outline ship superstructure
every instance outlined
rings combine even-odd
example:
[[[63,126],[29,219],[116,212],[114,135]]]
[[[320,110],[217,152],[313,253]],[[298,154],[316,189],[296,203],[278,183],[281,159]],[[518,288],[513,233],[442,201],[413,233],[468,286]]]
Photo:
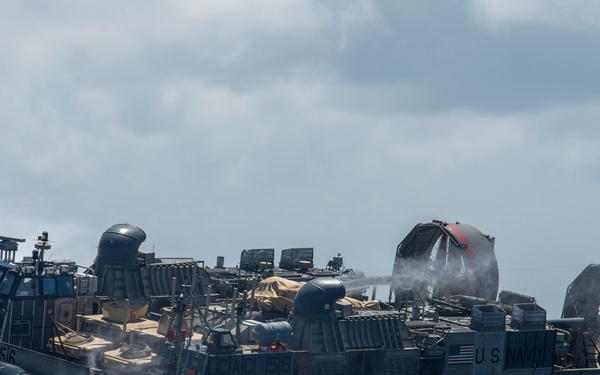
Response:
[[[416,226],[397,247],[391,277],[368,278],[359,271],[345,269],[341,255],[334,257],[325,268],[314,267],[312,248],[291,248],[282,250],[280,263],[275,266],[274,249],[244,249],[238,267],[224,267],[222,257],[212,269],[193,258],[161,258],[139,250],[147,234],[131,224],[115,224],[103,233],[93,265],[83,269],[70,261],[49,260],[45,253],[52,247],[46,231],[38,238],[30,255],[16,262],[17,247],[24,239],[0,236],[0,361],[18,365],[36,375],[61,372],[72,374],[123,374],[202,375],[206,374],[301,375],[349,374],[354,375],[428,375],[493,374],[502,375],[565,374],[599,374],[597,322],[598,302],[593,291],[584,287],[596,284],[595,268],[591,266],[569,287],[562,319],[547,319],[545,310],[531,297],[498,289],[498,268],[494,253],[495,239],[468,225],[437,220]],[[365,290],[372,285],[390,285],[389,301],[366,301]],[[276,315],[268,310],[279,305]]]
[[[15,255],[17,248],[15,244],[24,240],[2,237],[3,247],[3,260],[0,264],[0,305],[1,341],[36,351],[47,353],[46,342],[56,333],[56,324],[72,327],[75,322],[78,300],[75,287],[79,280],[76,276],[78,267],[74,262],[66,261],[51,261],[45,260],[45,254],[51,247],[48,237],[48,233],[44,232],[38,239],[30,257],[25,257],[22,262],[14,263]],[[85,293],[81,284],[79,292]],[[88,279],[84,276],[80,275],[84,279]]]

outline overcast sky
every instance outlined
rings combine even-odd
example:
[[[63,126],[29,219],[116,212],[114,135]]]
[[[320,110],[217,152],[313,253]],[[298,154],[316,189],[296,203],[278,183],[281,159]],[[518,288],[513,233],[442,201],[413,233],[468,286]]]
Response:
[[[214,266],[217,254],[225,256],[227,265],[237,264],[242,249],[314,246],[317,266],[341,251],[347,268],[358,268],[370,275],[390,275],[396,247],[416,223],[438,219],[468,223],[495,237],[501,288],[535,296],[551,317],[559,317],[567,286],[588,264],[600,262],[598,234],[600,166],[600,2],[543,0],[337,1],[140,1],[84,1],[4,2],[0,10],[1,235],[27,238],[20,251],[26,255],[43,229],[51,233],[54,259],[72,259],[87,266],[92,263],[101,234],[113,224],[125,222],[140,226],[149,236],[141,249],[163,256],[193,256]]]

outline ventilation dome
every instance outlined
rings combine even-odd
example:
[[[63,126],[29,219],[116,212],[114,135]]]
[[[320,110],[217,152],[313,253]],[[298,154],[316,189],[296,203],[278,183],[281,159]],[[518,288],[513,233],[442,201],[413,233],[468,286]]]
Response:
[[[135,226],[128,224],[115,224],[105,231],[101,237],[98,247],[97,256],[94,261],[94,265],[105,265],[125,267],[135,267],[138,263],[138,252],[140,245],[146,240],[146,235],[143,230]]]
[[[324,320],[335,319],[335,311],[336,301],[345,296],[345,288],[343,284],[340,280],[333,278],[318,278],[310,281],[303,285],[295,297],[294,306],[291,313],[295,316],[300,318]]]

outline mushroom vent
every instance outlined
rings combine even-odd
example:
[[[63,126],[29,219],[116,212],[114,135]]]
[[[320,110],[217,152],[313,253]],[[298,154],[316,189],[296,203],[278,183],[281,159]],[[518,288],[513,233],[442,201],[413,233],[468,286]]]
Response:
[[[145,241],[146,235],[143,230],[135,226],[127,224],[117,224],[112,226],[102,234],[98,247],[97,256],[94,261],[94,265],[105,265],[125,267],[134,267],[139,264],[138,257],[138,253],[141,243]]]
[[[342,282],[335,278],[317,278],[308,282],[301,287],[294,300],[294,306],[291,313],[295,316],[300,318],[311,319],[326,320],[335,319],[335,308],[337,300],[344,297],[346,291]]]

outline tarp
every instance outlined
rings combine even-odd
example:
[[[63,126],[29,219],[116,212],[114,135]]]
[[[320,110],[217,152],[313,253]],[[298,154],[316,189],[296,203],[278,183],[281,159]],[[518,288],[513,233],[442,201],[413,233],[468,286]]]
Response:
[[[254,296],[257,308],[262,311],[288,312],[291,311],[295,297],[303,283],[289,280],[279,277],[270,277],[260,282],[254,292]]]
[[[291,312],[295,297],[304,282],[298,282],[279,277],[270,277],[260,282],[254,292],[255,303],[258,309],[262,311],[273,312]],[[380,310],[379,302],[375,301],[361,301],[348,297],[341,299],[351,303],[354,309],[359,309]]]

